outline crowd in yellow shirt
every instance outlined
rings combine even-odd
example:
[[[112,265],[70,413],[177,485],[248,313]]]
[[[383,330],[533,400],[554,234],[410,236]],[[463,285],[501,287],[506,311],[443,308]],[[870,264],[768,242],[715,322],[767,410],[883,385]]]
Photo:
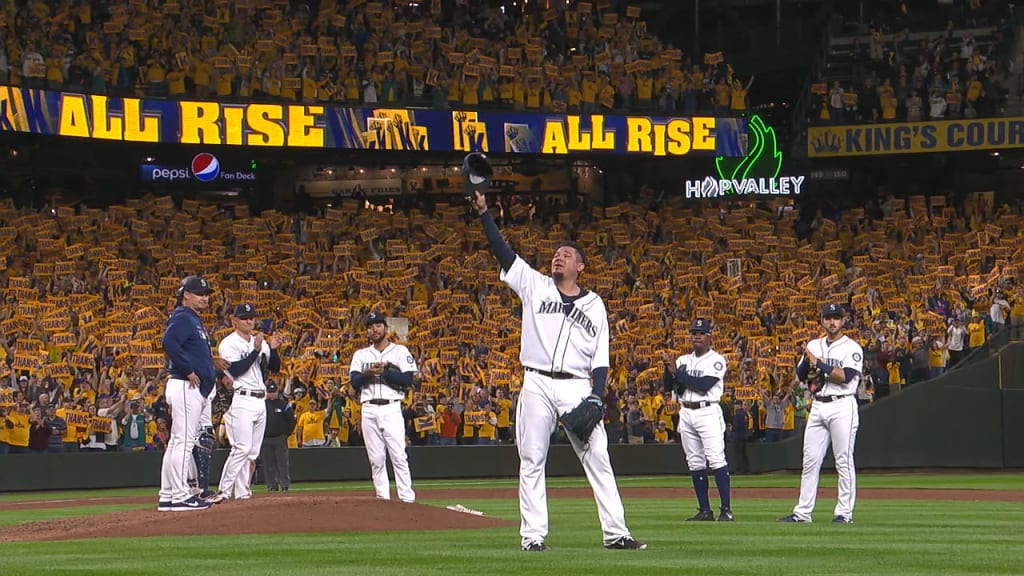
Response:
[[[610,0],[528,3],[507,10],[487,3],[401,2],[368,2],[364,0],[323,0],[313,14],[305,4],[286,5],[268,0],[228,0],[211,5],[173,0],[158,6],[136,1],[102,8],[72,0],[50,0],[28,4],[12,3],[0,6],[0,20],[15,23],[0,44],[9,66],[0,82],[20,86],[110,94],[178,98],[259,99],[342,104],[495,107],[548,111],[663,110],[741,112],[747,109],[748,80],[735,77],[721,54],[686,54],[649,33],[640,7],[615,8]]]

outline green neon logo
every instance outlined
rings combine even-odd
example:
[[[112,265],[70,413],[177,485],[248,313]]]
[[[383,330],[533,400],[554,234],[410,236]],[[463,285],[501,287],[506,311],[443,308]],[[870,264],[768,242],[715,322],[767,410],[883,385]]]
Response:
[[[781,171],[782,161],[782,154],[778,147],[775,133],[773,128],[766,125],[758,115],[753,115],[748,122],[748,151],[746,156],[729,158],[720,156],[716,158],[716,167],[720,180],[744,180],[750,178],[776,178]]]

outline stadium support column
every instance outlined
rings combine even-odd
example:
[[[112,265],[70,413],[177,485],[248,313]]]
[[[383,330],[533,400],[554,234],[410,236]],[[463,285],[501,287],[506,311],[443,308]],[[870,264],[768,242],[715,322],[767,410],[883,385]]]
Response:
[[[700,55],[700,4],[701,0],[694,0],[694,8],[693,19],[694,23],[693,40],[693,55]]]
[[[775,0],[775,10],[776,32],[776,47],[781,48],[782,28],[781,5],[781,0]]]

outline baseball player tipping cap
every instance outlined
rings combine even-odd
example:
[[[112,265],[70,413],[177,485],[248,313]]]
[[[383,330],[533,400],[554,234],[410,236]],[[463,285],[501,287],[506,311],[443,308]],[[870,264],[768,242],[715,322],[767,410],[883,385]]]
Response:
[[[238,318],[243,319],[252,318],[256,315],[254,307],[250,304],[238,304],[234,309],[233,315]]]
[[[209,294],[213,291],[206,279],[199,276],[192,275],[185,278],[182,282],[182,290],[186,292],[197,294]]]
[[[824,306],[822,312],[822,317],[843,317],[843,308],[839,304],[831,303]]]
[[[379,323],[386,323],[386,318],[382,313],[375,311],[369,313],[366,317],[364,321],[364,325],[368,327],[368,326]]]
[[[691,325],[690,332],[695,333],[710,334],[712,330],[711,323],[707,319],[699,318],[693,321]]]

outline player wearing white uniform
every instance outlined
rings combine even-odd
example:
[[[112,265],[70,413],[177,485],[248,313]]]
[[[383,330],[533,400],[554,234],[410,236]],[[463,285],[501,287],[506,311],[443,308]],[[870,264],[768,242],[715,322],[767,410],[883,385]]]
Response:
[[[281,340],[275,335],[253,334],[255,319],[255,308],[249,304],[240,304],[234,308],[233,323],[235,330],[221,341],[218,348],[220,357],[232,363],[226,370],[233,392],[230,408],[225,413],[223,419],[231,449],[224,466],[219,485],[219,492],[208,500],[214,504],[231,499],[247,499],[251,497],[252,467],[259,455],[266,425],[266,388],[264,380],[264,369],[272,373],[280,370],[280,359],[277,352]]]
[[[842,333],[844,321],[843,308],[836,303],[824,306],[822,314],[822,323],[826,332],[826,337],[813,340],[804,345],[802,358],[797,367],[797,376],[802,380],[809,380],[814,397],[804,434],[803,466],[799,501],[790,515],[780,518],[779,522],[810,522],[816,499],[820,468],[831,441],[838,478],[838,499],[834,512],[833,523],[852,523],[856,492],[856,476],[854,460],[855,439],[859,425],[859,415],[856,394],[863,365],[863,351],[859,344]]]
[[[711,322],[702,318],[693,321],[690,330],[693,352],[674,359],[667,353],[664,358],[666,368],[663,380],[663,389],[676,395],[681,404],[678,429],[699,506],[698,513],[687,521],[715,521],[715,516],[710,506],[708,468],[714,476],[719,493],[721,506],[718,521],[732,521],[730,479],[725,453],[725,422],[719,401],[723,392],[723,380],[728,366],[723,356],[710,348]]]
[[[364,320],[371,346],[355,351],[350,365],[351,385],[360,393],[362,432],[377,498],[390,499],[389,481],[386,466],[386,458],[390,455],[399,499],[405,502],[415,502],[415,496],[406,451],[406,430],[402,407],[405,391],[415,385],[414,375],[417,369],[414,358],[405,346],[393,343],[387,338],[387,327],[384,315],[378,312],[371,312]]]
[[[545,551],[548,522],[545,468],[552,433],[560,416],[572,410],[585,400],[600,405],[609,367],[609,335],[606,309],[601,297],[578,286],[576,280],[585,267],[585,257],[577,244],[566,242],[557,249],[552,260],[552,277],[541,274],[516,255],[502,237],[482,195],[475,190],[474,205],[480,215],[489,243],[501,266],[500,278],[515,291],[522,302],[523,318],[520,360],[525,369],[524,380],[516,410],[516,443],[520,458],[519,494],[521,517],[521,546],[523,551]],[[604,547],[611,549],[645,549],[648,545],[633,538],[626,526],[623,507],[609,458],[605,428],[598,424],[585,444],[571,432],[568,439],[581,461],[594,494],[602,528]]]

